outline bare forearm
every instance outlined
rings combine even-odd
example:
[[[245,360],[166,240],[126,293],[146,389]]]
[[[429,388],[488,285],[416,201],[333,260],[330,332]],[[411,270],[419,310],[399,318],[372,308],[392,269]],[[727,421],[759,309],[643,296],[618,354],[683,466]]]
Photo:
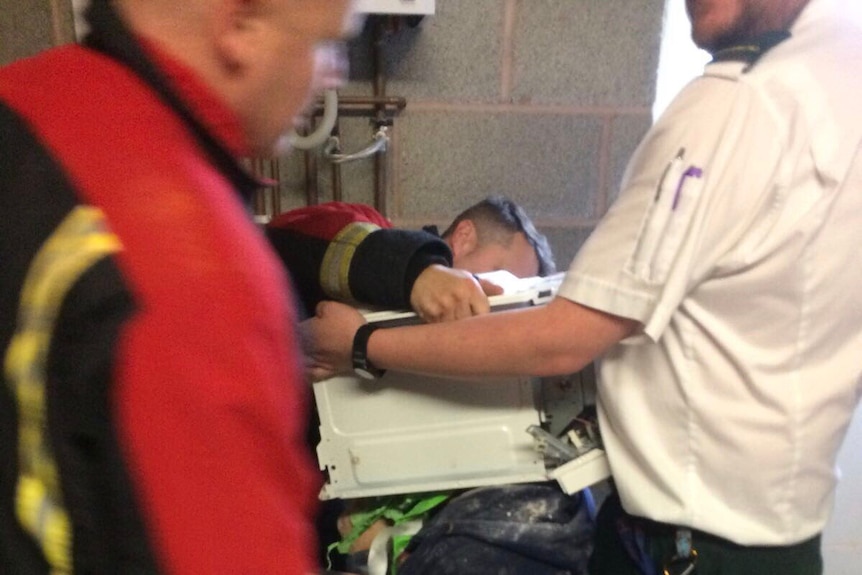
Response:
[[[636,329],[636,323],[586,308],[567,300],[558,299],[546,306],[480,316],[442,325],[438,324],[378,330],[369,339],[368,355],[375,364],[387,369],[457,376],[496,375],[546,375],[575,372],[603,353],[609,347]]]

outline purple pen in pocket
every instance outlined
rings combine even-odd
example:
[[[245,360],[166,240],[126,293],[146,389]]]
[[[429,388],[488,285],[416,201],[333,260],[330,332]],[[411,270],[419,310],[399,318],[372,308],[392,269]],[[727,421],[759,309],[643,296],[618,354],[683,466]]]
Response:
[[[678,184],[676,188],[671,208],[671,210],[676,210],[679,201],[682,189],[686,179],[690,177],[701,178],[703,173],[701,168],[694,166],[690,166],[680,177]]]

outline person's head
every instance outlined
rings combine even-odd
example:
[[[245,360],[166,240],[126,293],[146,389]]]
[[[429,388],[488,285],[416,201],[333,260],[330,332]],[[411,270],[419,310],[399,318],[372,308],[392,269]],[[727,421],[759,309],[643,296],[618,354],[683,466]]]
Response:
[[[442,236],[453,252],[453,267],[476,273],[506,270],[519,277],[544,276],[555,272],[555,263],[546,237],[537,231],[531,220],[520,206],[505,198],[498,196],[491,196],[467,209],[458,215]]]
[[[708,51],[713,52],[756,37],[763,33],[788,29],[802,10],[810,0],[686,0],[686,8],[692,24],[692,38],[698,46]]]
[[[295,119],[311,101],[315,92],[340,82],[345,69],[344,59],[337,48],[342,40],[355,28],[356,18],[352,8],[353,0],[115,0],[123,18],[136,33],[155,41],[170,53],[191,67],[219,94],[238,117],[253,154],[269,154],[281,136],[292,128]]]

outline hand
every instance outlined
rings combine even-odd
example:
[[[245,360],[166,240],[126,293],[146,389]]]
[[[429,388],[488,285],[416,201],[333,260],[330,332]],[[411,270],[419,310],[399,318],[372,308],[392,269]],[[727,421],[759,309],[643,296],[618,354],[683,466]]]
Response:
[[[503,291],[501,287],[487,280],[480,280],[467,271],[451,268],[435,263],[423,270],[414,283],[410,297],[410,305],[424,321],[431,323],[463,318],[488,312],[490,308],[487,296],[499,294]]]
[[[320,381],[351,370],[352,366],[352,353],[353,339],[357,329],[365,323],[365,319],[356,309],[344,304],[331,301],[324,301],[317,305],[316,316],[300,323],[301,336],[306,353],[306,376],[312,381]]]

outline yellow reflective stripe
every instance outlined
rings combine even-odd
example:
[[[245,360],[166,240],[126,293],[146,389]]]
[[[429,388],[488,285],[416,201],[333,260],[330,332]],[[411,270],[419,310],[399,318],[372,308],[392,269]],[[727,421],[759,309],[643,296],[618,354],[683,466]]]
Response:
[[[16,493],[16,512],[20,523],[39,543],[54,574],[72,574],[72,537],[68,516],[63,505],[59,475],[48,438],[45,394],[47,357],[57,316],[66,294],[83,273],[104,257],[121,249],[118,239],[107,231],[101,211],[91,207],[79,207],[72,211],[42,246],[30,266],[22,290],[16,328],[5,357],[4,368],[9,385],[17,401],[19,422],[18,437],[19,474]]]
[[[45,484],[38,478],[34,476],[20,476],[17,488],[17,516],[32,535],[34,528],[39,534],[39,541],[46,559],[53,569],[54,573],[72,574],[71,559],[71,531],[66,513],[54,505]]]
[[[330,243],[323,258],[320,271],[320,283],[323,290],[329,297],[344,301],[350,301],[354,299],[350,290],[349,279],[349,274],[351,262],[357,248],[371,232],[381,228],[374,224],[366,222],[355,222],[344,227]]]

